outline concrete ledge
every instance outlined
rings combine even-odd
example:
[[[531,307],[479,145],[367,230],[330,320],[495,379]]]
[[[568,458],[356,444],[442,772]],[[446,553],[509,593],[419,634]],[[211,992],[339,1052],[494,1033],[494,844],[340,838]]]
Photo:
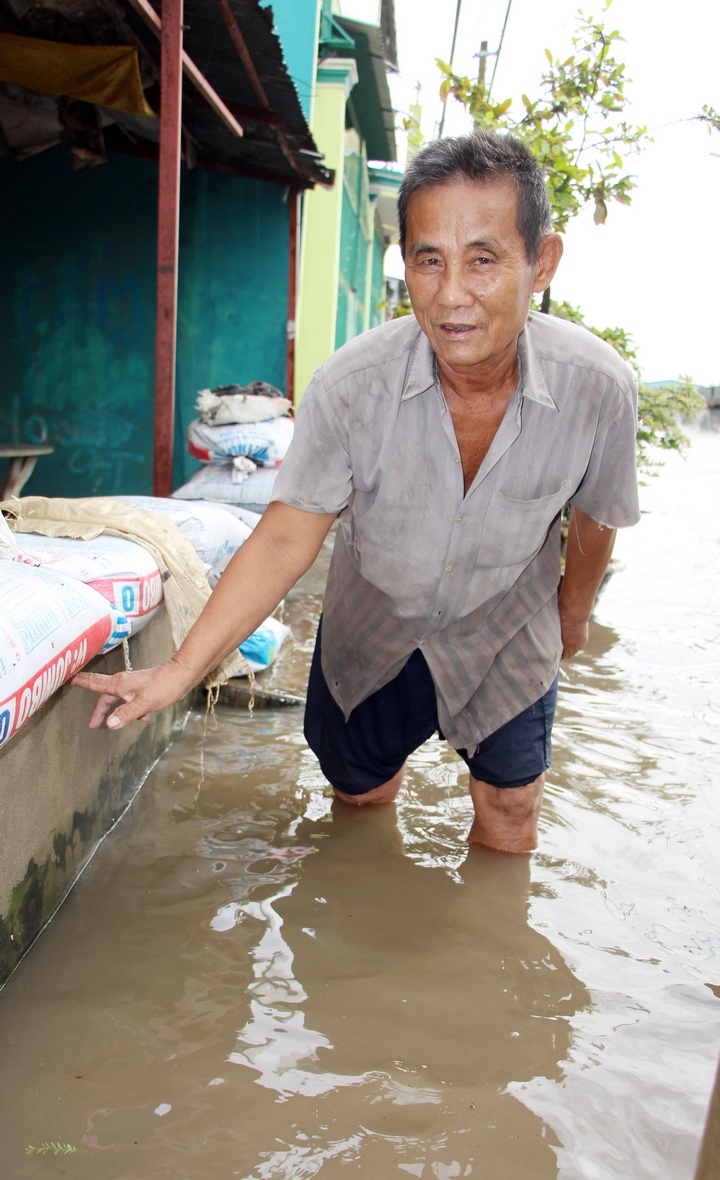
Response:
[[[93,706],[92,694],[65,686],[55,693],[0,751],[0,986],[6,979],[61,903],[95,850],[144,781],[150,769],[185,719],[194,695],[142,725],[138,723],[116,734],[105,728],[92,732],[87,727]],[[163,610],[129,643],[133,667],[150,666],[169,658],[173,651],[169,623]],[[125,667],[121,648],[89,663],[92,671],[115,672]]]

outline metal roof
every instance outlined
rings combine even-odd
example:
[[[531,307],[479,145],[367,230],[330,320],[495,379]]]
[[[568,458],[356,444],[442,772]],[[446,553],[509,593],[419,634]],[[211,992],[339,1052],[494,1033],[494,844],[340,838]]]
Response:
[[[358,71],[358,81],[350,94],[350,103],[358,129],[366,143],[368,159],[387,162],[397,161],[395,137],[395,118],[387,78],[387,68],[398,68],[386,60],[386,42],[381,28],[340,16],[335,16],[335,21],[354,43],[354,50],[350,53],[355,59]]]
[[[184,0],[184,50],[243,128],[242,138],[232,132],[187,76],[183,81],[183,121],[186,163],[307,187],[332,181],[310,132],[286,66],[270,8],[261,8],[258,0]],[[159,113],[160,40],[129,0],[41,0],[29,8],[25,0],[0,0],[0,29],[15,34],[77,44],[134,44],[138,49],[140,71],[149,105]],[[8,154],[21,157],[58,142],[64,137],[56,99],[42,98],[16,87],[0,84],[0,124],[8,144]],[[102,133],[107,149],[157,156],[158,120],[125,115],[102,108]],[[233,21],[250,58],[243,64],[231,26]],[[161,0],[152,0],[152,8],[161,16]]]

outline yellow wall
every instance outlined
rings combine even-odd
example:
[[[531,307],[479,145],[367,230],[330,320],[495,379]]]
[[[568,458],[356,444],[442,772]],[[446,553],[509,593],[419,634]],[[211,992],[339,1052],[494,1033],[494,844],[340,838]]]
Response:
[[[335,182],[331,189],[318,186],[304,195],[303,204],[295,366],[295,404],[299,402],[315,368],[324,362],[334,350],[337,312],[342,210],[346,104],[350,91],[357,80],[355,61],[347,59],[328,59],[319,65],[312,131],[318,150],[324,153],[324,164],[335,171]]]

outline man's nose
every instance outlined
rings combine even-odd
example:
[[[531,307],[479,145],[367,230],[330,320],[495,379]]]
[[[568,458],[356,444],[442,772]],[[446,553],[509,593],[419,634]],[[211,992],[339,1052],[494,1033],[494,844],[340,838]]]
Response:
[[[474,295],[466,268],[458,264],[446,264],[442,272],[442,276],[438,294],[438,302],[444,306],[451,307],[468,306],[474,302]]]

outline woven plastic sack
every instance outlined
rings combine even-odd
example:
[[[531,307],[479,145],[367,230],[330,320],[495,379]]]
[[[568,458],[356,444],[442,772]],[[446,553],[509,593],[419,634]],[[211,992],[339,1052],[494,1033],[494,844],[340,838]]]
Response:
[[[186,501],[207,500],[226,502],[244,507],[258,513],[262,513],[270,502],[278,468],[261,469],[238,484],[233,477],[232,462],[208,464],[193,475],[187,483],[173,493],[173,498]]]
[[[27,533],[18,535],[18,557],[28,565],[41,566],[80,580],[102,594],[129,623],[129,633],[139,631],[157,612],[163,604],[162,578],[156,562],[150,553],[139,544],[122,538],[105,535],[86,541]]]
[[[0,513],[0,559],[4,559],[15,560],[17,556],[17,544],[16,539],[2,513]]]
[[[0,565],[0,746],[8,741],[51,695],[95,655],[101,652],[111,637],[117,614],[98,592],[78,581],[40,568],[32,568],[18,561],[2,561]]]
[[[223,508],[221,504],[188,504],[173,498],[164,498],[145,496],[118,496],[112,498],[136,507],[156,512],[170,519],[185,535],[208,571],[224,557],[232,555],[245,541],[252,530],[247,524]],[[204,497],[186,497],[193,500]]]
[[[285,456],[293,436],[294,421],[287,417],[280,417],[273,420],[244,424],[234,423],[216,426],[207,425],[199,419],[192,420],[187,429],[187,449],[192,456],[204,462],[220,460],[237,456],[244,456],[266,466],[277,465]]]
[[[264,670],[274,662],[284,641],[290,633],[290,628],[271,616],[239,646],[239,650],[248,662],[253,672],[259,672]]]
[[[0,502],[0,509],[13,524],[14,533],[34,532],[49,536],[66,536],[89,540],[104,533],[125,538],[143,546],[152,554],[163,576],[164,598],[173,642],[177,651],[210,597],[207,575],[208,566],[204,565],[189,539],[174,522],[161,514],[105,497],[65,499],[29,496]],[[204,678],[207,687],[220,686],[242,666],[242,656],[234,650]],[[237,523],[232,515],[214,507],[213,511],[231,524]]]

